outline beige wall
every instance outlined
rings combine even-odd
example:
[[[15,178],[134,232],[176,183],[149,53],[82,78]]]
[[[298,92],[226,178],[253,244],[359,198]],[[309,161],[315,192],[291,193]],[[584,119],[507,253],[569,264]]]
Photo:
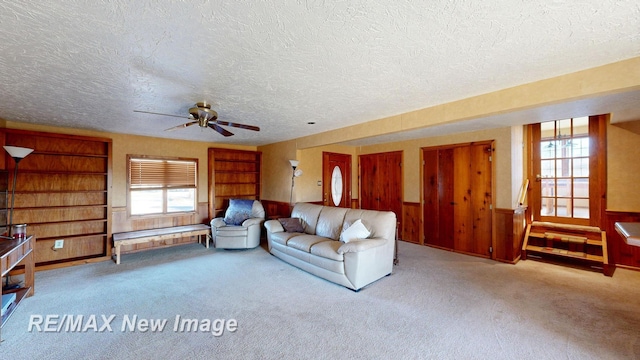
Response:
[[[607,210],[618,211],[640,212],[640,120],[629,122],[612,124],[607,127]]]
[[[281,143],[260,148],[266,165],[268,160],[280,173],[266,173],[267,165],[263,170],[263,181],[265,188],[262,199],[289,202],[291,179],[291,170],[286,155],[296,154],[304,174],[295,180],[294,201],[323,201],[322,187],[317,185],[317,181],[322,179],[322,153],[326,151],[351,154],[353,158],[352,175],[352,198],[358,198],[358,155],[395,151],[403,151],[403,189],[405,202],[420,202],[420,178],[421,168],[420,155],[422,147],[427,147],[490,140],[495,140],[495,150],[494,157],[495,167],[494,182],[496,190],[495,205],[501,208],[514,208],[518,193],[523,177],[522,156],[522,127],[509,127],[406,141],[359,147],[339,145],[330,145],[300,150],[295,150],[295,142]]]
[[[295,141],[289,141],[258,147],[258,150],[262,152],[262,199],[285,202],[289,202],[291,194],[291,183],[292,169],[289,160],[294,160],[298,159],[298,153]],[[296,202],[295,193],[292,201]],[[304,164],[300,164],[302,169]]]
[[[357,155],[393,151],[403,151],[404,164],[403,171],[404,202],[420,202],[420,148],[426,147],[487,140],[496,140],[494,157],[495,165],[494,183],[495,187],[495,204],[497,208],[514,209],[516,205],[521,184],[526,175],[527,167],[525,163],[526,153],[524,145],[525,135],[523,127],[515,127],[456,134],[452,135],[362,147],[343,147],[336,149],[334,145],[295,151],[295,142],[289,142],[289,154],[299,154],[300,166],[306,174],[296,180],[296,188],[294,194],[294,201],[318,201],[322,199],[321,188],[316,185],[317,180],[321,179],[321,151],[352,153],[354,157],[353,170],[353,197],[357,198],[358,187],[357,178]],[[640,121],[611,124],[607,129],[607,198],[607,210],[636,212],[640,211],[640,196],[637,189],[640,176]],[[282,144],[276,144],[261,148],[265,159],[271,158],[273,149],[280,155],[279,175],[268,176],[265,171],[265,190],[262,195],[264,199],[288,202],[289,196],[291,174],[287,155],[282,155],[284,150]]]
[[[524,110],[625,91],[637,90],[640,86],[640,72],[634,70],[640,67],[640,57],[630,59],[515,87],[372,121],[365,123],[300,138],[287,142],[288,145],[273,144],[263,148],[263,158],[299,156],[299,149],[315,148],[318,152],[327,146],[378,135],[439,125],[465,120]],[[495,168],[496,208],[514,208],[526,169],[524,158],[525,151],[523,147],[524,135],[522,127],[513,127],[487,131],[416,140],[408,142],[384,144],[355,150],[357,154],[396,150],[404,150],[404,202],[419,202],[419,148],[429,146],[496,139]],[[627,184],[630,180],[615,180],[610,186],[609,202],[610,206],[640,210],[640,206],[631,201],[625,203],[625,199],[637,196]],[[265,189],[269,189],[269,193],[263,193],[265,200],[288,201],[290,182],[284,181],[285,175],[277,175],[277,181],[265,180]],[[630,175],[618,174],[623,168],[613,156],[632,157],[623,149],[609,149],[614,153],[609,155],[609,178],[624,179],[638,175],[638,170],[633,168]],[[619,147],[634,141],[636,135],[620,133],[617,129],[608,137]],[[304,189],[314,195],[299,194],[293,198],[315,200],[318,190],[308,183]],[[542,119],[526,119],[527,124],[537,122]],[[287,166],[282,164],[281,172]],[[285,149],[287,154],[279,153]]]
[[[357,197],[357,159],[354,147],[339,145],[329,145],[321,147],[310,148],[301,150],[297,148],[297,142],[294,140],[258,147],[263,154],[262,180],[263,184],[262,199],[287,202],[292,198],[292,202],[314,202],[323,201],[322,186],[318,186],[317,182],[322,180],[322,152],[328,152],[352,154],[352,188],[354,193],[351,197]],[[290,159],[299,161],[299,169],[303,170],[303,175],[295,179],[295,184],[292,195],[291,188],[292,169],[289,161]]]

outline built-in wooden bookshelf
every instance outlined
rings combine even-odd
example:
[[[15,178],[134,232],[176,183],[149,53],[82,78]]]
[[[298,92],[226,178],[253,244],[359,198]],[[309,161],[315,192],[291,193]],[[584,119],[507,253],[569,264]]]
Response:
[[[14,223],[27,223],[27,233],[37,235],[35,247],[35,258],[36,266],[57,266],[72,262],[111,256],[111,249],[109,245],[111,212],[109,191],[111,187],[111,139],[67,135],[8,129],[3,129],[1,134],[5,145],[19,146],[35,149],[32,153],[20,161],[15,193]],[[6,154],[4,161],[5,169],[12,170],[16,163]],[[64,240],[62,248],[54,249],[55,240]]]
[[[228,200],[232,198],[251,199],[259,200],[261,192],[261,166],[262,152],[216,148],[209,148],[208,155],[209,187],[209,216],[212,218],[223,216],[225,211],[228,206]]]

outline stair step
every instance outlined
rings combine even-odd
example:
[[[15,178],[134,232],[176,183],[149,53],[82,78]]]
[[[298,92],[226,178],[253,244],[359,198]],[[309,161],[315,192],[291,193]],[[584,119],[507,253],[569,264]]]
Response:
[[[531,245],[527,245],[526,250],[536,252],[549,254],[560,255],[567,257],[593,261],[599,262],[603,262],[603,256],[589,254],[582,252],[571,251],[557,248],[543,247]]]
[[[545,222],[533,222],[527,226],[522,247],[522,259],[526,260],[528,252],[553,255],[559,258],[563,257],[602,264],[603,273],[608,276],[612,275],[615,268],[608,265],[608,256],[607,249],[606,232],[596,227],[553,223]]]
[[[589,239],[587,237],[583,237],[577,236],[558,233],[548,232],[543,233],[535,232],[530,232],[529,237],[541,238],[563,242],[578,243],[599,246],[603,243],[599,240]]]

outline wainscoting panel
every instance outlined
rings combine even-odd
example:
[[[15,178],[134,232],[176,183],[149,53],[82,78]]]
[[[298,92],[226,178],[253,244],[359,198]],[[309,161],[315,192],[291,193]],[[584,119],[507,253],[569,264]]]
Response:
[[[261,200],[262,205],[265,209],[266,217],[268,219],[274,219],[288,217],[290,216],[292,208],[288,202],[284,202],[269,200]]]

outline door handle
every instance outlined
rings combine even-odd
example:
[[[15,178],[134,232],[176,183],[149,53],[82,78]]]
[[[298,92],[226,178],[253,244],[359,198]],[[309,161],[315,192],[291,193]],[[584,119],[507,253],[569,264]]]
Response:
[[[540,174],[537,174],[536,177],[536,182],[540,182],[542,178]]]

